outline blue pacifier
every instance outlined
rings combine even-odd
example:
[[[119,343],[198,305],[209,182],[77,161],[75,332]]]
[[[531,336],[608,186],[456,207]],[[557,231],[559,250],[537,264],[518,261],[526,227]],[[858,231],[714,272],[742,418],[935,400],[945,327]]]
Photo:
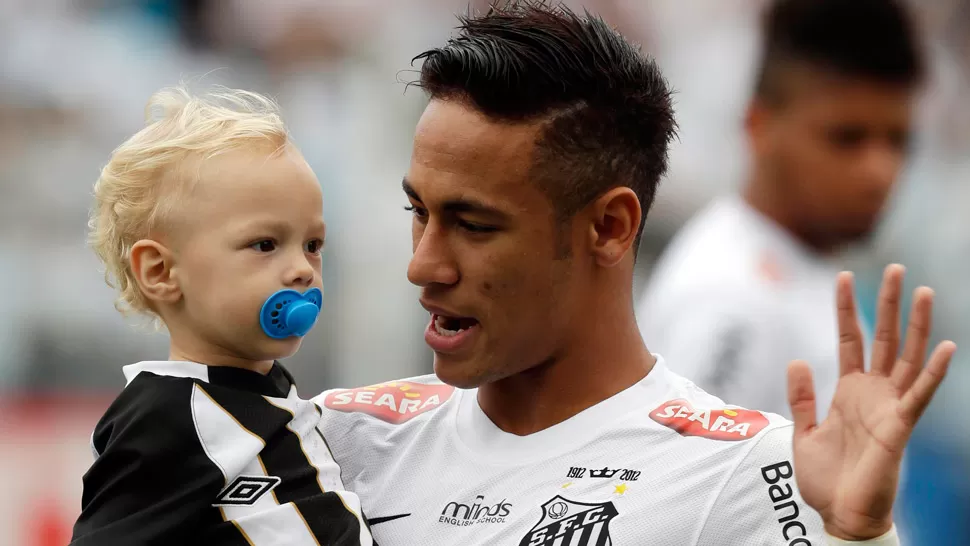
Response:
[[[322,291],[317,288],[312,288],[301,294],[293,289],[286,289],[280,290],[270,296],[264,303],[259,314],[260,324],[264,332],[270,337],[276,339],[282,339],[293,336],[302,337],[310,330],[315,323],[322,305]]]

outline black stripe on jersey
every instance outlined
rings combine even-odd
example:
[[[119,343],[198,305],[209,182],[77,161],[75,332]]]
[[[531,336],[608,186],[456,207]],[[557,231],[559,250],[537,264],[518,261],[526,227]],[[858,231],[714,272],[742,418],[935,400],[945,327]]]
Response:
[[[241,425],[264,440],[266,446],[259,455],[267,474],[280,478],[282,482],[271,492],[280,504],[294,503],[313,535],[323,544],[358,546],[359,542],[360,524],[355,514],[350,511],[336,493],[324,492],[318,481],[318,469],[311,464],[297,434],[286,426],[294,417],[289,411],[264,400],[262,404],[252,404],[252,398],[238,396],[239,392],[210,386],[204,388],[213,399],[238,420]]]
[[[214,527],[214,531],[207,533],[204,542],[206,544],[214,544],[230,546],[254,546],[253,542],[247,537],[245,532],[234,522],[230,524],[221,525]]]

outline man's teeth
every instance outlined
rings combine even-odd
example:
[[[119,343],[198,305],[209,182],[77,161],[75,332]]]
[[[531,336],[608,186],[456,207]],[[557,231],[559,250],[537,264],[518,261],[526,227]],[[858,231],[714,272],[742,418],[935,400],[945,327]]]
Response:
[[[446,337],[451,337],[456,335],[461,331],[460,320],[448,317],[436,316],[435,323],[434,321],[436,332],[439,334]]]
[[[447,317],[437,316],[435,322],[435,327],[438,334],[449,337],[453,336],[458,334],[458,330],[452,330],[447,327],[448,325],[454,326],[455,323],[449,320]],[[451,322],[453,324],[448,324]]]

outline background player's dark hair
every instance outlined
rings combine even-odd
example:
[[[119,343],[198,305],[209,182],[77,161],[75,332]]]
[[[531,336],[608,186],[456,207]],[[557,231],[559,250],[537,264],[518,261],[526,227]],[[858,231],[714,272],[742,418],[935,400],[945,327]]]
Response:
[[[439,48],[422,53],[414,59],[424,59],[419,84],[435,99],[464,100],[492,119],[516,122],[545,121],[537,146],[533,177],[552,201],[560,220],[566,220],[605,191],[618,186],[629,186],[639,197],[644,216],[653,202],[659,181],[667,167],[667,148],[676,131],[670,90],[655,63],[598,17],[586,12],[581,16],[558,3],[513,0],[494,4],[485,15],[459,17],[458,35]]]
[[[795,63],[833,72],[840,75],[893,85],[914,87],[922,81],[924,74],[924,60],[912,19],[906,7],[896,0],[775,0],[766,11],[762,22],[763,50],[756,91],[760,98],[773,101],[782,99],[786,71]]]

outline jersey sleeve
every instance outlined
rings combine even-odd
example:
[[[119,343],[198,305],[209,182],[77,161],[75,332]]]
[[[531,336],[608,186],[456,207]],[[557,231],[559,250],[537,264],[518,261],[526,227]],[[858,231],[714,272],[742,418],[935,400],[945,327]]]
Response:
[[[187,543],[185,536],[195,528],[224,485],[225,479],[220,469],[212,463],[198,439],[191,410],[193,380],[186,378],[164,377],[141,372],[122,392],[96,426],[92,441],[96,459],[83,478],[82,512],[74,527],[71,546],[167,544]]]
[[[670,369],[690,380],[706,391],[730,403],[746,407],[769,410],[785,414],[783,392],[763,388],[765,384],[784,385],[786,366],[791,358],[783,316],[769,303],[746,300],[738,295],[726,295],[722,293],[699,293],[684,300],[684,304],[675,312],[666,317],[654,317],[649,321],[655,325],[643,333],[648,347],[662,355]]]
[[[743,458],[723,486],[709,509],[696,544],[696,546],[803,546],[827,544],[821,519],[817,512],[805,504],[797,488],[792,459],[792,425],[787,425],[772,429],[763,434]]]

